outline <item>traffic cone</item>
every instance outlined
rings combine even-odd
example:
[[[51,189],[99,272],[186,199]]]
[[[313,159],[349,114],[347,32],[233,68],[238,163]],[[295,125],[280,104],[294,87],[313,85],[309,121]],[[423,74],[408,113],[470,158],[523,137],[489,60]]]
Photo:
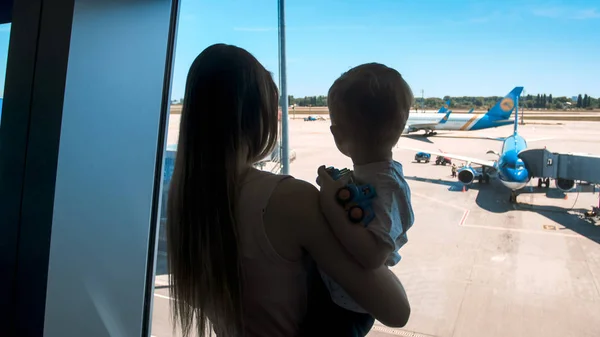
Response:
[[[462,192],[466,192],[466,187],[467,186],[463,185],[462,190]]]
[[[568,200],[568,194],[565,193],[564,196],[564,200]]]

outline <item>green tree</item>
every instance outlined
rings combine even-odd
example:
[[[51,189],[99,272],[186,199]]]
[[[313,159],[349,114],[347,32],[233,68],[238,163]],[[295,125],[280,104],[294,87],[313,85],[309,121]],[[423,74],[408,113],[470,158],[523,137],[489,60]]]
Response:
[[[547,101],[547,97],[546,94],[543,94],[542,98],[541,107],[541,108],[545,108],[546,106]]]
[[[576,106],[577,108],[581,108],[583,103],[582,100],[583,102],[582,96],[583,95],[579,94],[577,100]]]
[[[585,108],[588,106],[588,96],[586,93],[583,98],[582,105],[582,106],[580,107]]]
[[[552,94],[549,94],[548,99],[548,103],[552,104],[553,103],[553,99]]]

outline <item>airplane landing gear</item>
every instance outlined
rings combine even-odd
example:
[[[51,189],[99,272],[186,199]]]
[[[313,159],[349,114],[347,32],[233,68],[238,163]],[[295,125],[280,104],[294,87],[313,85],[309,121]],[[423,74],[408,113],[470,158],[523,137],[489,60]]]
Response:
[[[424,136],[427,137],[437,135],[437,132],[429,130],[426,130]]]
[[[482,173],[480,177],[479,175],[479,184],[482,184],[483,181],[485,184],[489,184],[490,180],[490,177],[488,173],[486,173],[485,167],[482,167]]]

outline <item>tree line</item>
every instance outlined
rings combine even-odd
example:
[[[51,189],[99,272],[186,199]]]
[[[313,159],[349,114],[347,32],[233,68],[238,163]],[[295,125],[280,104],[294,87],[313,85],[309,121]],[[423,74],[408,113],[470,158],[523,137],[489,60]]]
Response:
[[[552,94],[538,94],[536,95],[528,94],[520,97],[520,107],[527,109],[544,109],[557,110],[577,108],[578,109],[590,109],[600,108],[600,98],[595,98],[586,94],[573,97],[562,96],[553,98]],[[503,97],[499,96],[462,96],[458,97],[444,96],[443,98],[433,97],[426,98],[416,97],[412,107],[415,109],[438,109],[449,100],[451,100],[450,109],[490,109]],[[327,106],[327,96],[323,95],[313,96],[295,97],[289,94],[288,100],[289,106],[308,107],[322,107]],[[183,99],[171,101],[174,104],[181,104]]]
[[[555,97],[551,94],[538,94],[536,95],[528,94],[520,97],[520,107],[527,109],[546,109],[557,110],[577,108],[578,109],[589,109],[600,108],[600,98],[595,98],[586,94],[583,95],[579,94],[577,98],[564,96]],[[418,109],[422,108],[427,109],[438,109],[449,100],[451,101],[450,108],[455,109],[488,109],[494,106],[502,97],[500,96],[490,96],[486,97],[478,96],[466,96],[456,97],[446,96],[442,98],[434,97],[424,98],[416,97],[412,107]],[[327,106],[327,96],[322,95],[316,96],[295,97],[290,94],[288,101],[290,106],[309,107],[309,106],[318,107]]]

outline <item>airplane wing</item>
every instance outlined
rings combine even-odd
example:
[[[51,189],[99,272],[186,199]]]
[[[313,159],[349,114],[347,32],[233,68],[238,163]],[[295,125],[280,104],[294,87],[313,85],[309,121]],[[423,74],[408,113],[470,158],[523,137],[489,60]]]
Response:
[[[404,149],[413,151],[418,152],[422,152],[429,153],[433,155],[447,157],[458,160],[463,161],[470,163],[488,167],[495,168],[495,161],[475,158],[459,155],[451,154],[451,153],[431,151],[422,149],[411,148],[405,147],[401,147]]]

